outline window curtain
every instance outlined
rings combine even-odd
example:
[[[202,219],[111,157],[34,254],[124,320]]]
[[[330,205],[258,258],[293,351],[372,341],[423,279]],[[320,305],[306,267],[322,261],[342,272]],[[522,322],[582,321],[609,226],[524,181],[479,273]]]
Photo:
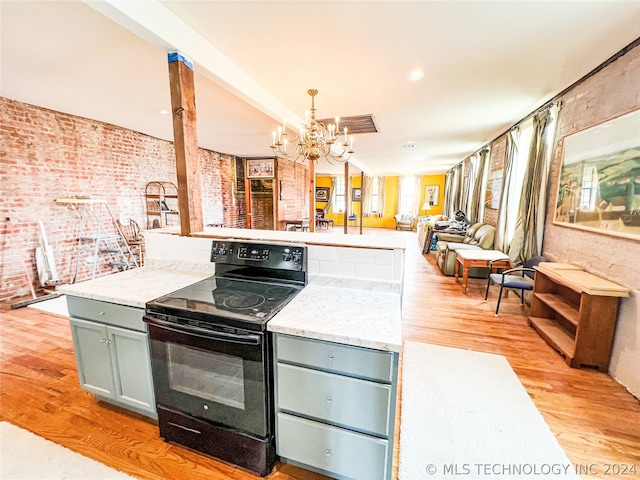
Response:
[[[414,191],[412,213],[417,216],[419,213],[422,203],[422,175],[420,174],[415,176]]]
[[[331,176],[330,179],[331,179],[331,183],[329,197],[328,202],[324,209],[324,214],[326,215],[330,210],[332,206],[335,201],[335,197],[336,187],[337,177],[335,176]]]
[[[455,212],[463,208],[462,198],[463,200],[463,169],[464,165],[462,161],[454,167],[454,187],[451,217],[452,218],[455,216]]]
[[[398,179],[398,186],[396,208],[396,214],[401,214],[402,207],[403,189],[403,176],[399,176]]]
[[[378,202],[376,210],[378,217],[383,217],[384,215],[385,202],[386,180],[386,176],[378,176]]]
[[[453,185],[454,171],[455,170],[451,169],[446,172],[445,177],[445,183],[443,207],[443,214],[451,218],[452,217],[453,191]]]
[[[553,139],[556,114],[558,107],[554,105],[535,114],[533,118],[533,132],[524,179],[516,228],[520,241],[512,245],[513,251],[509,251],[510,261],[517,266],[526,260],[541,253],[544,230],[544,218],[546,211],[546,196],[549,162],[550,144]]]
[[[515,174],[515,163],[518,153],[518,145],[520,134],[520,129],[516,126],[511,129],[507,134],[506,156],[503,171],[503,177],[502,190],[500,194],[499,212],[496,231],[495,248],[503,252],[508,252],[511,242],[507,229],[508,210],[507,205],[509,198],[516,193],[510,191],[510,187],[513,183],[513,178]]]
[[[364,217],[370,217],[372,210],[372,200],[373,196],[372,193],[373,181],[373,177],[368,176],[364,175],[364,183],[363,187],[364,193],[362,197],[362,211]]]
[[[469,177],[469,182],[470,190],[468,198],[468,206],[466,214],[471,224],[477,223],[482,220],[482,209],[484,203],[482,193],[485,181],[486,169],[486,162],[489,150],[485,148],[473,155],[471,159],[471,167]]]

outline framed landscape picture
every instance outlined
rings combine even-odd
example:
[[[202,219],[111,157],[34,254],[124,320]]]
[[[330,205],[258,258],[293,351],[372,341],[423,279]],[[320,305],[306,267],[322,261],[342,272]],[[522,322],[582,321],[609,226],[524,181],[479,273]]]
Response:
[[[246,159],[246,178],[273,178],[275,170],[275,159],[271,158],[269,159]]]
[[[329,197],[330,189],[329,187],[316,187],[316,202],[327,202],[329,201]]]
[[[361,201],[362,197],[362,192],[361,188],[353,188],[352,191],[352,201],[359,202]]]
[[[563,139],[563,154],[558,185],[558,192],[554,215],[554,224],[634,239],[640,241],[640,109],[568,136]]]

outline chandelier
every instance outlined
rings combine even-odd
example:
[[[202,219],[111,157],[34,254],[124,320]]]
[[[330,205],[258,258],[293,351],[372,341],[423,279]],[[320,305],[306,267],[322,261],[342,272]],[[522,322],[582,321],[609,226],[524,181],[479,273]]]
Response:
[[[326,158],[330,163],[348,161],[353,152],[353,135],[348,140],[347,133],[347,127],[344,127],[342,135],[339,128],[339,117],[335,118],[336,123],[325,126],[323,123],[316,121],[314,99],[319,91],[315,89],[310,89],[306,92],[311,96],[311,110],[306,112],[305,122],[300,128],[298,136],[290,141],[288,141],[286,129],[286,118],[283,122],[283,125],[278,127],[277,131],[272,132],[272,143],[270,147],[276,156],[293,162],[306,160],[315,161],[322,157]]]

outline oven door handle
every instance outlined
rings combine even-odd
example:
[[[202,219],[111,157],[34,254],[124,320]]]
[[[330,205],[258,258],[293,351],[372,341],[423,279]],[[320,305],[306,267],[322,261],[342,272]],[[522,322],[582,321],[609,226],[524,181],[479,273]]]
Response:
[[[160,328],[178,333],[185,333],[196,336],[201,338],[218,340],[220,341],[254,345],[259,345],[261,342],[261,336],[256,334],[238,334],[225,332],[213,331],[190,325],[186,326],[164,321],[146,316],[143,318],[147,323],[152,324]]]

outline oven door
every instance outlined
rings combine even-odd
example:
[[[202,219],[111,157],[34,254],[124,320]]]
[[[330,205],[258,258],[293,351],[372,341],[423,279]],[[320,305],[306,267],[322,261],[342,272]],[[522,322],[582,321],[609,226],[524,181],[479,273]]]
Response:
[[[155,394],[158,405],[224,426],[239,430],[265,439],[269,430],[268,417],[270,383],[268,376],[268,352],[265,333],[224,329],[212,330],[190,325],[183,325],[145,316],[149,333]]]

